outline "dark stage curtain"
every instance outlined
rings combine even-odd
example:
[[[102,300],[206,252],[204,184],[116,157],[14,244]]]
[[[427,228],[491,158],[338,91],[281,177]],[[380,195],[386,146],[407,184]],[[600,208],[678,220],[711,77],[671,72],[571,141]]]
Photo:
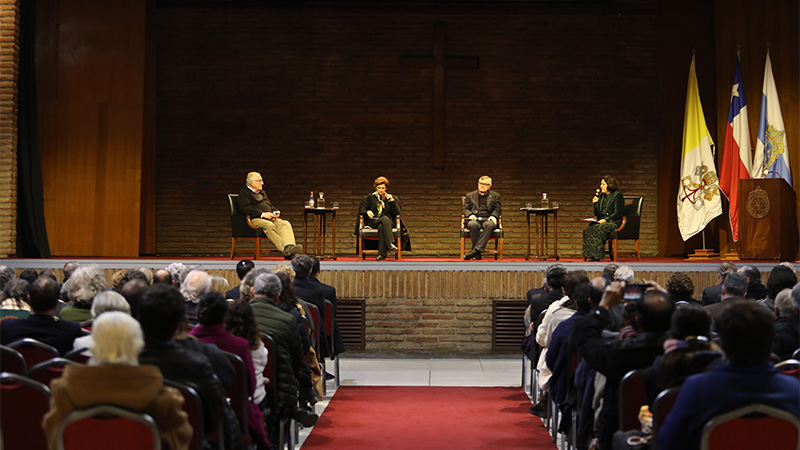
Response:
[[[24,257],[47,258],[51,257],[44,215],[43,182],[38,123],[35,75],[35,25],[36,21],[35,10],[36,1],[20,1],[21,26],[20,35],[20,60],[18,90],[18,155],[17,254]]]

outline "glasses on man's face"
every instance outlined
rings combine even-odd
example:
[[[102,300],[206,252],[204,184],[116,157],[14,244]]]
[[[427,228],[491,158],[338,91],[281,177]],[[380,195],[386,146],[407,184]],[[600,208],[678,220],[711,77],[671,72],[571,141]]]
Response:
[[[479,182],[479,185],[484,186],[492,186],[490,185],[492,184],[488,183]]]
[[[262,183],[263,185],[263,179],[259,179],[257,180],[253,180],[254,183]]]

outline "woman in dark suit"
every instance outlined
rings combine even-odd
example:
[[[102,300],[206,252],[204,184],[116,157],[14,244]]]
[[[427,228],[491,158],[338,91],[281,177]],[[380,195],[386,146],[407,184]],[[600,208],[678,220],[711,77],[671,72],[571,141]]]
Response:
[[[375,191],[371,194],[366,196],[362,201],[359,210],[359,216],[363,216],[365,225],[378,230],[379,239],[378,254],[377,260],[385,260],[388,251],[395,251],[397,250],[392,233],[392,229],[396,218],[401,212],[401,207],[392,194],[388,194],[389,180],[382,176],[375,179],[374,183]]]
[[[618,181],[614,176],[606,175],[600,181],[600,194],[593,198],[594,217],[598,221],[589,225],[583,232],[583,258],[591,261],[601,261],[604,257],[604,246],[609,234],[620,226],[624,217],[624,199],[622,193],[618,191]]]

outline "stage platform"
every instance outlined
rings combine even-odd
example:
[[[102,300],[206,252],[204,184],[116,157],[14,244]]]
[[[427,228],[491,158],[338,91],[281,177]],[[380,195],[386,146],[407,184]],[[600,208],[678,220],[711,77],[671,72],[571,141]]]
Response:
[[[341,257],[336,260],[322,260],[320,280],[337,288],[340,308],[336,318],[345,329],[349,351],[373,354],[407,354],[454,356],[463,355],[488,355],[505,352],[518,352],[523,333],[522,317],[527,290],[542,286],[544,269],[556,262],[562,263],[570,270],[585,270],[590,278],[600,275],[607,262],[587,262],[577,259],[563,258],[559,261],[526,261],[522,257],[501,260],[461,261],[454,258],[407,257],[399,261],[360,261],[353,257]],[[237,261],[219,257],[145,257],[131,259],[103,258],[3,259],[0,263],[16,268],[18,272],[26,268],[54,270],[59,278],[65,263],[72,260],[85,264],[95,264],[105,270],[109,281],[115,271],[144,267],[152,269],[164,268],[174,262],[200,267],[212,274],[223,276],[232,286],[239,283],[234,268]],[[630,259],[617,262],[632,267],[638,279],[654,280],[663,285],[672,274],[679,271],[687,272],[695,284],[695,298],[700,298],[703,288],[718,284],[716,271],[720,261],[686,261],[676,258],[644,258],[639,262]],[[282,258],[268,258],[256,261],[256,266],[267,268],[286,263]],[[763,272],[764,283],[775,263],[752,263]],[[794,262],[795,270],[800,269],[800,263]]]

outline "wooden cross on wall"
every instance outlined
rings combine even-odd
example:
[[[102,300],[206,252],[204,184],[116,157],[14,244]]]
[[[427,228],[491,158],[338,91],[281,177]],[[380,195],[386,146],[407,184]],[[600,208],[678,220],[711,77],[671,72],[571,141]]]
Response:
[[[445,145],[445,69],[479,69],[479,58],[468,56],[448,56],[445,51],[447,26],[445,22],[436,22],[434,28],[434,48],[433,55],[411,55],[399,57],[400,66],[407,68],[434,68],[433,123],[433,149],[432,168],[437,169],[444,169]]]

